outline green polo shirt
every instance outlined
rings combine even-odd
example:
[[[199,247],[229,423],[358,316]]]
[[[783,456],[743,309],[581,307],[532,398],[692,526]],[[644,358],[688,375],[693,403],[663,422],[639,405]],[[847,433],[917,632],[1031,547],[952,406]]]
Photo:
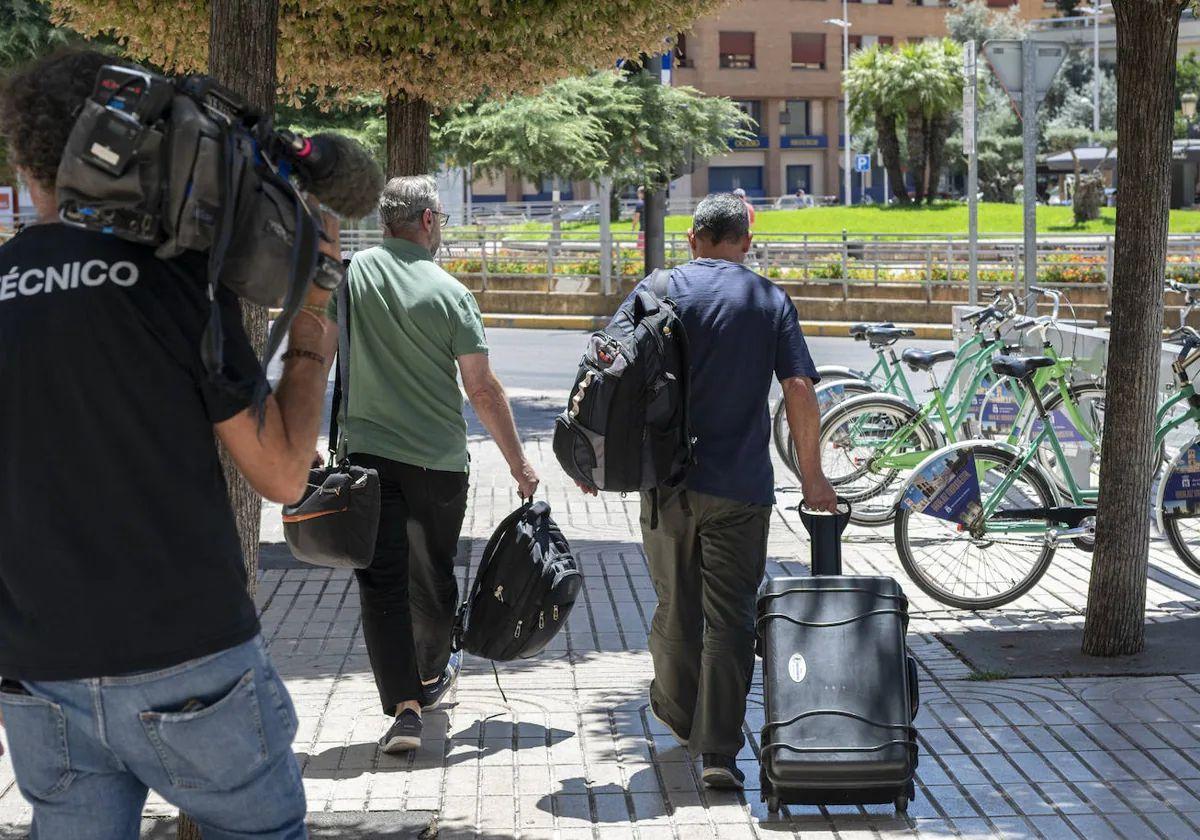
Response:
[[[344,439],[349,453],[364,453],[434,470],[467,472],[468,460],[463,398],[458,379],[457,356],[488,352],[480,310],[470,291],[436,264],[428,250],[405,239],[385,238],[382,245],[355,254],[347,274],[351,309],[350,402],[342,411]],[[338,315],[334,300],[330,302],[329,316],[336,320]]]

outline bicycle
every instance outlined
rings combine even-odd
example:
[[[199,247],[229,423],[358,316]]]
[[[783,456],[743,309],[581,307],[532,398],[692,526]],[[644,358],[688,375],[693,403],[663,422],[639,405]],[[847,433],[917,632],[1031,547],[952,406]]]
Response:
[[[869,342],[877,360],[869,372],[864,372],[841,366],[822,366],[817,369],[823,378],[816,391],[819,412],[824,415],[838,405],[854,397],[874,393],[892,394],[914,405],[917,399],[893,346],[899,339],[914,336],[916,331],[896,327],[892,322],[878,324],[855,324],[850,327],[850,334],[855,340]],[[991,305],[980,308],[964,316],[963,323],[973,329],[973,333],[952,357],[955,361],[945,385],[951,389],[968,369],[984,367],[993,354],[983,330],[990,321],[1002,323],[1010,318],[1016,307],[1012,294],[997,290]],[[799,476],[798,464],[782,401],[776,407],[772,422],[774,444],[781,458],[793,473]]]
[[[893,395],[875,393],[848,400],[824,415],[819,438],[826,478],[853,504],[852,523],[871,527],[886,524],[895,516],[888,491],[932,451],[957,439],[957,435],[976,414],[976,395],[994,376],[989,363],[997,351],[1007,347],[999,329],[1004,320],[997,322],[993,336],[981,337],[988,318],[977,324],[977,349],[968,355],[961,354],[944,388],[933,371],[936,364],[956,357],[953,351],[904,350],[901,358],[914,371],[923,371],[930,376],[932,398],[922,406]],[[965,395],[955,405],[948,402],[945,393],[970,370]]]
[[[1083,488],[1069,469],[1058,469],[1067,493],[1060,493],[1058,483],[1036,456],[1044,444],[1057,454],[1058,463],[1065,466],[1067,458],[1037,382],[1037,372],[1056,368],[1060,362],[1046,355],[1023,359],[1002,355],[993,362],[995,373],[1011,378],[1032,404],[1040,423],[1037,433],[1023,447],[1007,442],[969,440],[941,448],[918,465],[896,496],[895,541],[901,564],[918,587],[941,603],[963,609],[984,609],[1005,605],[1030,591],[1047,572],[1058,546],[1067,541],[1087,551],[1093,544],[1098,489]],[[1200,484],[1200,434],[1180,452],[1160,478],[1154,502],[1154,515],[1176,554],[1192,570],[1200,574],[1200,527]],[[1154,441],[1160,448],[1168,436],[1186,423],[1200,421],[1200,400],[1194,388],[1194,373],[1200,370],[1200,333],[1187,328],[1183,348],[1172,367],[1180,399],[1189,406],[1181,416],[1168,418],[1160,407]]]

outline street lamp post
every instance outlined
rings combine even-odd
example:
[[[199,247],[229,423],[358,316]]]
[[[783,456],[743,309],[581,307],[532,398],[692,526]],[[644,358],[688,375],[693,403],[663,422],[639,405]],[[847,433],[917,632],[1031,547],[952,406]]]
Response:
[[[1093,133],[1099,133],[1100,129],[1101,95],[1100,50],[1100,18],[1103,13],[1103,0],[1094,0],[1094,5],[1090,8],[1080,8],[1081,12],[1092,17],[1093,41]]]
[[[843,10],[843,16],[839,19],[826,19],[824,23],[840,27],[843,35],[843,68],[844,72],[842,81],[843,99],[843,133],[844,159],[843,163],[844,173],[844,205],[848,207],[852,205],[851,135],[850,130],[850,113],[849,92],[845,82],[845,73],[849,68],[849,29],[851,24],[848,18],[848,0],[842,0]]]

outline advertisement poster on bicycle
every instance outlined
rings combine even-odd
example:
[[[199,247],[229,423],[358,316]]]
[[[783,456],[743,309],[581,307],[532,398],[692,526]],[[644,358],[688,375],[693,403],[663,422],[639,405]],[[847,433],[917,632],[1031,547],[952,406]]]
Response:
[[[912,477],[900,503],[909,510],[970,527],[974,525],[982,514],[981,492],[974,453],[970,449],[951,451],[926,462]]]
[[[983,434],[990,437],[1006,436],[1012,432],[1016,425],[1021,408],[1020,401],[1011,383],[1005,380],[993,386],[985,384],[981,389],[983,396],[976,395],[979,403],[976,412]],[[982,390],[986,387],[987,391]]]
[[[823,414],[836,405],[842,402],[846,399],[846,391],[844,385],[836,382],[821,386],[816,389],[819,412]]]
[[[1162,505],[1164,514],[1187,515],[1200,514],[1200,441],[1194,443],[1182,452],[1173,465],[1165,480]]]

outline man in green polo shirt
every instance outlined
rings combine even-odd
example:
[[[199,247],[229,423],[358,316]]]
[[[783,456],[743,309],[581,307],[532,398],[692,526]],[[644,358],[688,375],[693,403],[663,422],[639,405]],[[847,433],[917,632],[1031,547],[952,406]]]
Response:
[[[377,469],[381,480],[381,517],[374,560],[368,569],[357,572],[365,639],[384,713],[395,718],[380,743],[386,753],[417,749],[421,740],[421,711],[437,705],[456,679],[461,659],[450,651],[451,633],[459,598],[453,565],[467,502],[469,458],[459,374],[475,412],[501,450],[522,497],[532,496],[540,481],[525,456],[503,387],[491,370],[481,315],[472,293],[434,262],[447,216],[441,210],[434,178],[419,176],[392,179],[378,202],[386,236],[382,245],[354,255],[348,272],[351,346],[349,400],[342,417],[343,443],[356,464]]]

